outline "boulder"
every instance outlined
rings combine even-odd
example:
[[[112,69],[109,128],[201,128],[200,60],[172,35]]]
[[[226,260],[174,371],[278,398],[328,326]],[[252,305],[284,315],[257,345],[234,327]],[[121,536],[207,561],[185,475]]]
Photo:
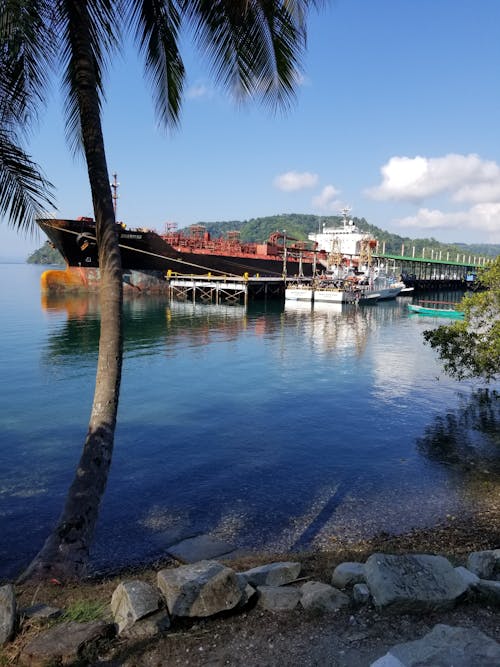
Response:
[[[58,625],[37,636],[23,648],[20,658],[20,664],[32,667],[44,665],[71,665],[76,663],[95,664],[99,649],[115,635],[115,629],[113,625],[102,621],[97,621],[89,623],[81,623],[71,622]]]
[[[391,648],[388,653],[370,665],[374,667],[470,667],[474,666],[489,667],[497,667],[500,663],[500,644],[475,628],[455,627],[439,624],[434,627],[429,633],[419,640],[398,644]]]
[[[345,562],[338,565],[333,572],[331,583],[334,587],[343,588],[359,583],[365,582],[365,566],[363,563],[355,562]]]
[[[240,588],[241,594],[241,598],[236,608],[237,609],[244,607],[257,592],[255,588],[249,584],[245,578],[242,573],[236,573],[237,582]]]
[[[242,597],[242,591],[235,573],[232,569],[224,566],[216,561],[200,561],[199,563],[181,566],[174,569],[165,569],[158,572],[158,586],[165,597],[168,609],[171,615],[183,617],[205,617],[232,609],[239,603]]]
[[[490,581],[481,579],[474,587],[474,589],[478,595],[480,599],[495,605],[500,606],[500,581]]]
[[[121,638],[129,640],[143,640],[150,639],[168,630],[170,626],[170,619],[166,610],[162,610],[149,615],[137,621],[123,630],[120,634]]]
[[[479,577],[467,568],[460,566],[453,569],[460,575],[469,588],[470,589],[480,581]]]
[[[204,560],[210,560],[227,554],[235,550],[235,544],[224,542],[208,535],[199,535],[199,536],[188,538],[168,548],[167,553],[182,563],[195,563]]]
[[[0,647],[12,637],[14,630],[16,618],[16,601],[14,587],[11,583],[0,587]]]
[[[487,550],[476,552],[472,552],[469,556],[467,562],[467,568],[475,574],[481,579],[490,580],[494,580],[500,572],[500,549],[496,549],[494,550]]]
[[[363,583],[358,583],[353,586],[353,600],[356,604],[360,605],[368,603],[370,599],[370,591],[367,585]]]
[[[21,617],[27,618],[33,621],[37,621],[41,623],[50,621],[62,615],[62,609],[42,603],[40,603],[23,609],[20,612]]]
[[[288,611],[296,608],[301,598],[301,592],[298,588],[288,587],[258,586],[257,591],[259,594],[259,598],[258,605],[265,609],[272,611]]]
[[[311,581],[304,584],[301,588],[301,603],[304,609],[321,612],[332,612],[350,604],[350,598],[346,595],[337,589],[321,582]]]
[[[120,583],[114,591],[111,600],[111,609],[120,634],[126,629],[133,625],[137,621],[157,611],[160,605],[160,595],[158,589],[145,582],[138,580],[133,580]]]
[[[295,580],[299,576],[301,568],[301,564],[297,562],[277,562],[253,568],[242,573],[241,574],[246,578],[247,582],[254,586],[281,586],[289,583]]]
[[[409,555],[397,556],[378,553],[369,557],[366,563],[366,580],[376,606],[399,612],[406,612],[410,613],[451,608],[455,603],[468,589],[468,585],[460,574],[456,572],[449,561],[443,557],[430,555]]]

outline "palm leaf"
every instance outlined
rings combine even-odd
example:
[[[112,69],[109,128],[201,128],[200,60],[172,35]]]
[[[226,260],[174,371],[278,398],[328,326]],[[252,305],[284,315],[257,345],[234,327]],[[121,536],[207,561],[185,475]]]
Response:
[[[0,127],[0,214],[6,217],[11,225],[19,229],[30,229],[36,217],[40,215],[47,207],[54,207],[51,192],[52,186],[42,175],[37,166],[23,150],[13,140],[13,134]]]
[[[145,58],[145,69],[152,86],[158,115],[165,124],[176,126],[179,120],[180,110],[185,74],[185,68],[178,47],[179,32],[181,23],[180,3],[174,0],[132,0],[130,18],[139,47]]]
[[[305,46],[305,28],[304,17],[309,6],[319,3],[303,0],[238,0],[194,0],[186,3],[186,14],[196,42],[202,50],[202,55],[212,60],[212,70],[217,81],[235,93],[237,98],[256,97],[273,108],[287,107],[293,99],[297,76]]]
[[[37,108],[44,102],[48,85],[48,77],[55,53],[55,45],[53,29],[53,4],[45,0],[6,0],[0,4],[0,103],[4,117],[9,114],[20,122],[25,123],[36,116]]]

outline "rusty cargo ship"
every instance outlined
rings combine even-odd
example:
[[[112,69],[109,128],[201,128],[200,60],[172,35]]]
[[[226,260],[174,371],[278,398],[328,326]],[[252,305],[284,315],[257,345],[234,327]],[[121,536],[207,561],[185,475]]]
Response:
[[[173,224],[168,224],[163,234],[143,228],[129,229],[117,222],[117,228],[123,270],[166,272],[184,275],[201,275],[209,273],[215,275],[241,276],[245,274],[267,276],[296,275],[313,276],[316,254],[310,243],[288,238],[284,232],[275,232],[264,243],[242,242],[237,231],[228,232],[224,238],[212,238],[209,232],[201,225],[194,225],[186,230],[177,230]],[[79,218],[74,220],[64,219],[38,219],[38,224],[62,255],[69,267],[88,269],[98,268],[98,256],[94,221],[89,218]]]

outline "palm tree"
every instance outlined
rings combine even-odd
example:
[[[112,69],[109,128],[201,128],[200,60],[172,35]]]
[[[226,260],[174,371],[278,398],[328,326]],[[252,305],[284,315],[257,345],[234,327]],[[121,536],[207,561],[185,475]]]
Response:
[[[185,71],[179,48],[181,29],[189,33],[205,58],[210,59],[216,80],[241,98],[255,97],[274,108],[286,107],[293,98],[300,56],[305,48],[305,20],[309,9],[320,4],[320,0],[53,0],[4,0],[7,21],[0,16],[0,24],[23,25],[14,39],[6,40],[24,74],[21,87],[30,101],[44,99],[42,68],[50,61],[63,67],[66,96],[67,128],[70,138],[83,148],[87,165],[95,218],[101,280],[100,285],[101,328],[94,400],[82,455],[60,519],[42,549],[22,576],[22,580],[77,578],[84,573],[102,496],[104,492],[111,460],[118,403],[122,360],[121,314],[122,310],[121,265],[101,121],[101,102],[103,98],[103,73],[123,31],[133,30],[152,86],[159,118],[167,125],[176,126],[179,121]],[[50,44],[38,66],[31,56],[35,47],[27,42],[36,35],[35,45]]]

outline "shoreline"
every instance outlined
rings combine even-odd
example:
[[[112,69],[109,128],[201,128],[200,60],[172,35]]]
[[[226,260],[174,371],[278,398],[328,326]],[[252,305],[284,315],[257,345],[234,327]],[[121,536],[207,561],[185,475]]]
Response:
[[[471,599],[451,609],[425,614],[394,614],[380,611],[372,605],[341,610],[333,614],[307,613],[304,609],[285,612],[265,611],[255,603],[239,611],[206,618],[181,619],[169,630],[145,640],[130,641],[117,639],[97,662],[81,663],[111,667],[132,667],[181,664],[191,667],[215,665],[274,667],[280,664],[300,664],[306,667],[321,664],[331,664],[337,667],[367,667],[396,643],[415,640],[425,635],[438,623],[479,630],[500,643],[497,609]],[[301,562],[301,580],[316,580],[330,582],[334,567],[345,561],[365,562],[371,553],[416,554],[432,554],[446,556],[453,566],[464,565],[470,552],[500,548],[500,525],[498,507],[469,519],[458,519],[431,528],[408,531],[403,535],[380,534],[370,539],[351,544],[336,545],[329,551],[293,553],[259,553],[215,559],[238,572],[272,562],[292,560]],[[15,585],[19,610],[41,603],[64,610],[63,620],[112,622],[110,600],[117,585],[126,579],[141,580],[154,586],[160,569],[182,565],[171,557],[111,573],[92,574],[78,582]],[[22,657],[25,645],[51,627],[26,619],[13,642],[0,649],[0,655],[11,664],[24,664]],[[96,618],[70,619],[69,613],[86,609],[99,614]]]

